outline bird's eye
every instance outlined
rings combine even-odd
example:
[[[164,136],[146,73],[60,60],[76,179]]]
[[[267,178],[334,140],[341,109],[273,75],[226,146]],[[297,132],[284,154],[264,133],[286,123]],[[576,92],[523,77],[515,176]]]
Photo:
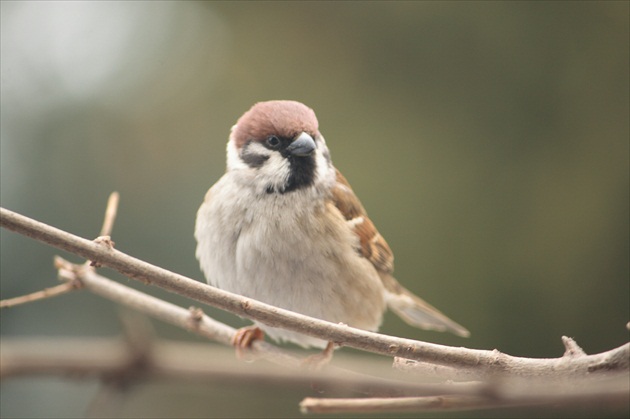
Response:
[[[281,143],[280,139],[276,136],[272,136],[269,136],[266,141],[267,145],[268,145],[273,148],[277,148],[280,144]]]

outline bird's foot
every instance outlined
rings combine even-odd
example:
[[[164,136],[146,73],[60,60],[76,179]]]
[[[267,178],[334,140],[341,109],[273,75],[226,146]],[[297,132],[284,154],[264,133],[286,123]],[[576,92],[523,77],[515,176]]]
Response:
[[[320,370],[328,364],[332,359],[334,351],[335,346],[335,342],[329,341],[325,349],[320,353],[309,356],[304,359],[301,363],[302,367],[306,369],[316,371]]]
[[[236,350],[236,358],[243,360],[251,360],[251,351],[253,342],[257,340],[264,340],[264,333],[258,326],[249,326],[238,329],[232,339],[232,344]]]

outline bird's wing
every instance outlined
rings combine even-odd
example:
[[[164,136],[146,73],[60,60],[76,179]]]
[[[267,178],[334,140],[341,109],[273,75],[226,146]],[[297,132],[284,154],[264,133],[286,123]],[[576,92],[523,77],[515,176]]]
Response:
[[[393,253],[385,240],[379,233],[374,225],[368,217],[366,212],[359,200],[352,190],[349,184],[343,175],[336,169],[336,177],[337,181],[335,186],[332,190],[332,199],[335,206],[341,213],[358,237],[360,242],[360,254],[371,262],[377,271],[385,273],[393,273]]]
[[[470,333],[463,327],[450,319],[438,310],[405,288],[392,276],[393,268],[393,253],[385,240],[380,234],[367,215],[366,211],[343,175],[336,169],[336,184],[332,190],[332,201],[358,237],[360,245],[359,253],[372,263],[382,280],[387,293],[387,301],[389,308],[410,325],[424,329],[443,331],[449,331],[460,336],[467,337]]]

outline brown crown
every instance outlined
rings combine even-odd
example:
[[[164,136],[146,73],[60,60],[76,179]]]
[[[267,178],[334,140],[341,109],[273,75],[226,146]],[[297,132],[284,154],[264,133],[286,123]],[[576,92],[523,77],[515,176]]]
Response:
[[[293,138],[304,131],[314,137],[319,135],[317,118],[313,110],[301,103],[295,101],[282,100],[278,101],[270,101],[257,103],[239,119],[232,134],[237,147],[241,148],[247,141],[262,141],[271,135],[275,135],[287,138]]]

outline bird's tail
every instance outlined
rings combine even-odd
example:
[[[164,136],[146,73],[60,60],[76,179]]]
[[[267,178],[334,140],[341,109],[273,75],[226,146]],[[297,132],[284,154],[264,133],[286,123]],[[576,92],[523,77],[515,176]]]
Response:
[[[415,327],[430,330],[443,331],[447,331],[462,337],[467,337],[471,334],[467,329],[455,322],[431,305],[415,295],[397,282],[394,278],[389,275],[381,275],[387,291],[387,296],[386,300],[389,308],[407,323]]]

